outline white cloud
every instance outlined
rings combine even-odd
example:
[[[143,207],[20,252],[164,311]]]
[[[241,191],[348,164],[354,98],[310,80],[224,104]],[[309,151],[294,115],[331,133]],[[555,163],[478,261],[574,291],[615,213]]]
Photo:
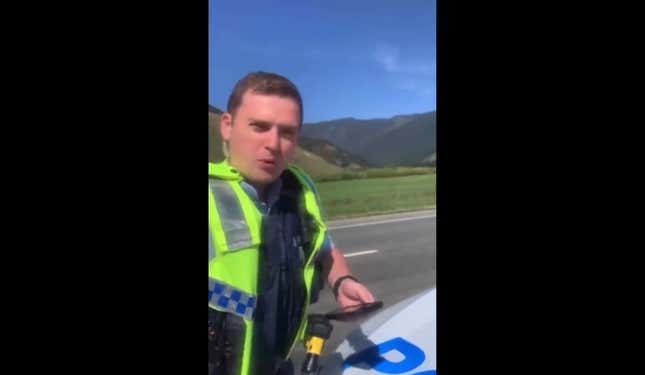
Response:
[[[374,53],[373,56],[379,64],[380,64],[384,67],[386,71],[391,72],[395,72],[399,69],[398,56],[398,51],[396,48],[385,45],[381,45]]]
[[[394,73],[402,73],[428,75],[434,75],[435,66],[434,61],[431,63],[420,61],[402,61],[399,56],[399,50],[395,47],[385,44],[379,45],[372,55],[376,62],[380,64],[387,72]]]
[[[420,97],[425,99],[434,97],[435,61],[404,61],[400,57],[399,49],[390,45],[385,44],[381,44],[372,54],[373,59],[388,73],[390,73],[387,79],[396,89],[411,92]]]

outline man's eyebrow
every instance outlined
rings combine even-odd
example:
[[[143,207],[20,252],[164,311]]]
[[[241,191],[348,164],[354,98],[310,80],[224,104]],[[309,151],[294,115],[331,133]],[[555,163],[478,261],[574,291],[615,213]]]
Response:
[[[269,121],[257,119],[250,118],[249,120],[249,124],[252,125],[256,125],[268,127],[272,127],[274,124]],[[283,129],[289,129],[293,127],[292,125],[279,123],[280,124],[276,124],[277,127]]]
[[[249,124],[253,124],[267,126],[271,126],[271,123],[267,121],[263,120],[255,119],[251,118],[250,120],[249,118]]]
[[[299,129],[293,127],[293,126],[285,124],[278,124],[278,128],[279,128],[284,131],[293,132],[294,132]]]

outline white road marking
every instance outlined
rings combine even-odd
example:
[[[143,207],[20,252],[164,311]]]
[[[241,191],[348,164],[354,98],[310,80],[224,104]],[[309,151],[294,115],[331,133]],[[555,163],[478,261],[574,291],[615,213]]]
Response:
[[[366,251],[362,251],[350,253],[344,253],[344,257],[346,258],[356,256],[370,254],[378,252],[380,250],[364,250]]]
[[[331,226],[326,229],[330,230],[341,229],[355,227],[365,226],[372,225],[389,223],[407,221],[421,219],[432,218],[436,217],[436,214],[430,214],[432,215],[427,215],[414,217],[402,218],[385,220],[368,222],[336,226]]]

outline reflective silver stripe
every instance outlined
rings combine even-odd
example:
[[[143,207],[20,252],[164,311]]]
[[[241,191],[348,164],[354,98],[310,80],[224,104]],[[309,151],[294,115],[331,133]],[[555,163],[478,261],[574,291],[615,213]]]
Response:
[[[212,238],[212,234],[209,228],[208,235],[209,235],[208,240],[208,256],[209,261],[215,257],[214,247]]]
[[[257,297],[251,294],[239,290],[228,284],[215,279],[209,278],[209,304],[216,306],[220,309],[234,314],[251,321],[257,304]]]
[[[237,250],[249,247],[253,244],[252,241],[250,231],[246,223],[240,203],[231,187],[225,181],[216,179],[209,179],[210,186],[219,215],[220,220],[226,239],[227,246],[229,251]]]

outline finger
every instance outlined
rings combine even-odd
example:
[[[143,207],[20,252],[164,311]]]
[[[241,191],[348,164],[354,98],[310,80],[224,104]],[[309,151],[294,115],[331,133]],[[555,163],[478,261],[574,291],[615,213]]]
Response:
[[[357,302],[362,303],[366,303],[373,302],[374,298],[369,291],[365,286],[359,283],[353,284],[351,289],[348,290],[346,296]]]
[[[364,303],[369,303],[374,302],[375,299],[374,298],[372,294],[365,288],[364,287],[361,291],[360,296],[361,301]]]
[[[374,298],[370,291],[362,284],[358,284],[356,288],[356,291],[357,295],[361,302],[365,303],[369,303],[374,301]]]

